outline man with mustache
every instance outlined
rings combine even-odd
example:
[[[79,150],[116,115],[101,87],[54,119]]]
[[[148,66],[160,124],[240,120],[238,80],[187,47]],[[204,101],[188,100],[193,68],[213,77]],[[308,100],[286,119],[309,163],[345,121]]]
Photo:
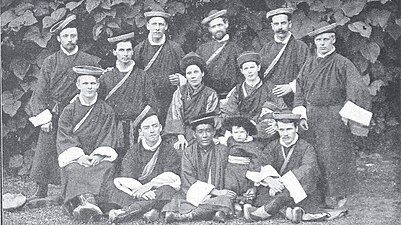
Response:
[[[171,17],[170,14],[160,11],[152,11],[144,13],[144,15],[147,20],[147,24],[146,26],[149,32],[148,38],[137,45],[134,49],[133,57],[138,66],[148,73],[149,77],[151,80],[158,104],[157,108],[159,111],[159,118],[162,125],[164,125],[169,105],[176,87],[180,85],[180,75],[178,74],[180,71],[180,60],[185,55],[181,47],[177,43],[167,39],[165,33],[168,29],[168,21]],[[186,79],[181,76],[181,80]]]
[[[218,94],[220,99],[225,99],[230,90],[237,84],[242,83],[243,78],[237,66],[237,62],[236,60],[238,56],[242,51],[240,47],[235,44],[227,33],[227,31],[229,24],[227,17],[226,19],[227,10],[212,10],[205,19],[202,20],[202,24],[208,26],[208,31],[211,33],[213,40],[202,45],[197,49],[196,53],[202,57],[206,62],[207,66],[208,76],[205,76],[205,85],[215,90]]]
[[[261,57],[262,75],[264,81],[270,81],[274,86],[272,92],[278,97],[283,97],[286,104],[290,107],[292,107],[294,94],[296,90],[295,80],[299,71],[304,63],[308,54],[308,48],[306,44],[301,41],[295,39],[290,30],[292,26],[292,16],[293,10],[290,8],[279,8],[268,12],[266,16],[269,21],[273,31],[274,31],[274,40],[265,45],[260,52]]]
[[[98,57],[90,55],[80,50],[77,45],[78,39],[78,35],[76,19],[76,15],[71,15],[66,18],[58,22],[51,27],[50,32],[55,35],[60,43],[60,50],[51,55],[44,60],[38,80],[37,84],[30,101],[30,106],[32,113],[31,121],[35,121],[34,126],[40,126],[40,131],[31,171],[31,178],[37,183],[38,189],[32,198],[43,198],[47,196],[48,188],[48,184],[60,184],[60,170],[57,163],[57,158],[56,141],[58,121],[59,116],[63,109],[78,92],[75,83],[77,76],[73,71],[72,67],[84,64],[93,66],[97,65],[100,59]]]

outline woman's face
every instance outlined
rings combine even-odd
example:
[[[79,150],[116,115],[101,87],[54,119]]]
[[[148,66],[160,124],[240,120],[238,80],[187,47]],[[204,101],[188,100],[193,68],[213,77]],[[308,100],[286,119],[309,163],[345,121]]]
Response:
[[[188,82],[192,88],[196,88],[199,87],[202,82],[202,77],[203,79],[204,74],[201,70],[197,65],[191,65],[186,68],[186,77]]]

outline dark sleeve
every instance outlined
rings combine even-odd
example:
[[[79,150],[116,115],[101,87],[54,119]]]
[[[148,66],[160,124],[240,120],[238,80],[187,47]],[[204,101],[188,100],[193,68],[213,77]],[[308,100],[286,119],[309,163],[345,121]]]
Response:
[[[305,75],[304,75],[307,61],[302,67],[300,71],[296,80],[296,91],[294,95],[294,108],[300,106],[305,106],[304,86],[304,79],[306,79]]]
[[[109,75],[107,74],[109,73],[106,73],[102,75],[99,80],[100,82],[100,84],[98,90],[98,95],[100,99],[105,100],[105,96],[106,97],[108,92],[107,90],[107,86],[105,80],[105,76]]]
[[[78,137],[73,135],[73,129],[75,125],[73,121],[74,105],[74,103],[71,103],[71,104],[64,108],[64,109],[61,114],[58,122],[57,141],[57,146],[58,154],[60,154],[66,150],[72,147],[77,147],[82,148],[82,146],[78,138]]]
[[[262,152],[262,144],[257,141],[253,140],[249,145],[249,148],[245,148],[246,152],[251,155],[250,159],[249,170],[254,171],[260,171],[261,163],[260,156],[261,158]]]
[[[164,160],[165,164],[163,170],[163,172],[172,172],[176,174],[180,174],[181,161],[177,152],[172,146],[168,145],[168,150]]]
[[[137,160],[139,156],[138,153],[138,144],[136,144],[130,148],[127,152],[122,161],[121,166],[121,170],[119,174],[120,177],[128,177],[136,179],[140,176],[138,174],[142,172],[140,168],[141,167],[141,163]]]
[[[351,101],[357,105],[365,109],[369,110],[371,106],[371,96],[368,89],[367,85],[363,82],[362,77],[359,72],[355,66],[351,61],[347,59],[344,66],[342,67],[343,71],[346,75],[346,84],[347,100]]]
[[[102,127],[99,133],[98,140],[100,140],[100,145],[99,143],[98,147],[102,146],[106,146],[110,147],[114,149],[116,146],[117,140],[116,136],[117,130],[116,126],[115,115],[113,110],[110,106],[106,105],[104,105],[106,109],[102,114],[101,116],[104,117],[103,124],[101,125]]]
[[[149,75],[144,71],[142,71],[143,75],[144,82],[145,100],[144,102],[148,105],[152,107],[156,112],[160,112],[161,109],[158,108],[159,104],[158,105],[154,89],[153,88],[152,82]]]
[[[316,154],[314,149],[313,146],[308,143],[304,142],[298,143],[301,144],[300,148],[305,148],[304,154],[302,157],[301,164],[298,168],[291,170],[300,182],[305,191],[308,192],[315,184],[318,173],[318,167]]]
[[[140,43],[134,47],[133,54],[133,58],[136,64],[139,68],[144,69],[145,66],[143,61],[143,55],[142,57],[143,52],[144,42],[142,42]]]
[[[197,181],[196,174],[196,168],[192,159],[197,156],[192,155],[191,146],[184,150],[181,160],[181,187],[184,193],[188,193],[187,192],[191,185],[195,183]]]
[[[308,46],[303,42],[298,40],[299,44],[297,55],[297,62],[296,62],[298,70],[296,71],[299,71],[302,67],[306,61],[306,60],[309,55],[309,51],[310,53]]]
[[[260,158],[260,162],[261,166],[263,166],[270,165],[274,167],[275,162],[274,161],[274,149],[276,148],[277,144],[277,140],[275,140],[266,145],[264,148]]]

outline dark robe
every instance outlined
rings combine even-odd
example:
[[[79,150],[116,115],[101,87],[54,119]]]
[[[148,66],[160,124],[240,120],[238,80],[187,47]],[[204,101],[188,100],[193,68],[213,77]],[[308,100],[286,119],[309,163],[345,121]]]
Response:
[[[244,78],[240,72],[236,59],[242,51],[240,47],[233,42],[229,40],[225,47],[223,49],[207,66],[207,73],[205,74],[204,81],[205,85],[215,90],[218,94],[220,98],[224,98],[234,86],[242,82]],[[196,52],[196,53],[202,57],[206,62],[212,54],[224,44],[224,42],[211,41],[200,45]]]
[[[153,170],[147,178],[143,180],[138,179],[141,175],[144,168],[156,152],[145,150],[141,142],[134,145],[127,153],[123,159],[121,171],[117,177],[127,177],[135,179],[139,181],[143,184],[149,183],[152,179],[165,172],[171,172],[179,175],[180,165],[180,159],[175,149],[168,143],[163,140],[158,148],[160,152],[158,156],[157,161]],[[131,211],[132,209],[140,209],[144,212],[148,211],[152,208],[157,207],[157,209],[161,209],[164,205],[170,201],[176,192],[175,189],[168,185],[164,185],[155,189],[156,197],[154,200],[144,200],[134,199],[133,197],[122,191],[117,189],[114,184],[112,184],[111,191],[111,195],[108,202],[116,204],[122,207],[129,207]]]
[[[295,144],[293,152],[287,165],[284,170],[280,173],[280,170],[284,162],[284,157],[282,153],[282,146],[280,143],[279,138],[265,146],[260,158],[261,158],[261,166],[270,165],[282,176],[291,170],[308,196],[308,197],[300,202],[299,205],[309,212],[316,210],[319,203],[318,199],[317,188],[316,189],[319,172],[315,150],[311,144],[300,138]],[[277,213],[282,208],[288,206],[293,206],[295,205],[287,190],[277,194],[273,197],[269,195],[269,187],[259,186],[258,189],[255,201],[255,205],[259,207],[264,205],[268,213]],[[289,149],[287,149],[286,153],[288,156]]]
[[[345,102],[349,100],[366,109],[370,108],[370,96],[367,87],[364,83],[358,71],[351,61],[340,55],[334,52],[323,58],[319,58],[315,55],[308,59],[300,72],[300,76],[297,80],[297,91],[295,96],[294,107],[301,106],[305,106],[307,110],[309,129],[306,133],[305,139],[313,145],[316,149],[320,169],[322,173],[322,179],[319,183],[319,188],[323,195],[337,197],[348,195],[354,191],[356,178],[355,179],[356,163],[355,152],[352,147],[350,130],[343,122],[339,113]]]
[[[308,49],[307,45],[303,42],[294,38],[294,36],[291,36],[285,50],[284,51],[279,60],[273,68],[265,78],[264,80],[269,81],[275,85],[287,84],[291,82],[296,79],[298,74],[304,63],[308,55]],[[260,52],[262,69],[261,70],[262,75],[280,51],[284,45],[283,43],[278,43],[273,40],[264,46]],[[293,102],[294,94],[291,92],[283,97],[287,105],[291,107]]]
[[[58,166],[57,159],[56,138],[57,134],[58,118],[63,109],[78,92],[76,85],[77,74],[72,71],[73,66],[86,65],[97,66],[100,59],[98,57],[90,55],[82,51],[78,51],[75,55],[68,56],[61,50],[44,59],[40,74],[36,83],[36,87],[30,100],[30,109],[34,117],[48,108],[53,114],[52,122],[53,130],[49,132],[44,132],[40,130],[39,136],[30,174],[32,179],[37,183],[50,184],[60,184],[60,170]]]
[[[98,99],[89,115],[78,129],[73,133],[74,128],[88,112],[92,106],[85,106],[81,104],[78,97],[74,102],[65,107],[60,117],[57,138],[57,148],[59,155],[75,147],[81,148],[86,155],[90,155],[93,151],[99,147],[107,147],[113,149],[116,143],[116,127],[114,111],[109,105],[102,100]],[[114,171],[113,163],[108,161],[103,161],[95,166],[85,167],[74,162],[63,167],[66,181],[63,187],[64,203],[79,195],[87,193],[91,193],[95,195],[100,195],[104,187],[110,180]]]
[[[182,48],[176,43],[167,39],[160,53],[150,68],[146,71],[152,82],[154,92],[155,90],[155,95],[158,102],[158,108],[160,112],[159,117],[160,120],[163,125],[167,114],[168,108],[172,98],[173,93],[177,88],[171,84],[169,80],[169,75],[180,72],[180,62],[184,55]],[[160,45],[151,45],[147,39],[135,46],[133,56],[134,60],[140,68],[144,69],[149,62],[160,47]]]
[[[134,132],[137,135],[131,123],[142,111],[146,105],[150,105],[156,112],[158,104],[152,86],[152,82],[147,73],[135,66],[127,79],[106,101],[114,110],[116,115],[118,136],[117,145],[121,157],[123,157],[126,152],[134,142]],[[120,72],[115,66],[112,71],[109,71],[102,75],[100,79],[100,88],[99,95],[103,100],[108,94],[121,80],[128,72]]]

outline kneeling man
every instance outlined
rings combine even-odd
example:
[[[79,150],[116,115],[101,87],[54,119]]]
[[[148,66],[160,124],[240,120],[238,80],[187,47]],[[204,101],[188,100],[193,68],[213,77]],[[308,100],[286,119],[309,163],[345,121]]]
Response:
[[[64,211],[78,219],[86,220],[93,219],[103,214],[97,204],[96,199],[101,193],[102,189],[114,172],[114,165],[113,161],[117,158],[117,154],[114,149],[116,141],[116,132],[115,115],[113,109],[103,101],[97,98],[97,90],[99,86],[99,82],[98,78],[103,72],[102,68],[81,66],[73,68],[75,72],[79,74],[76,84],[81,93],[64,109],[60,117],[57,136],[58,162],[64,176],[65,180],[63,188],[64,206]]]
[[[162,127],[156,114],[149,105],[147,106],[133,122],[134,127],[138,130],[141,140],[132,147],[123,158],[121,172],[118,177],[114,179],[114,186],[110,197],[109,203],[115,203],[120,209],[114,209],[109,212],[109,222],[116,223],[126,222],[141,216],[149,222],[155,222],[159,217],[159,212],[166,203],[170,202],[175,193],[180,189],[181,182],[179,177],[180,159],[177,152],[172,145],[161,138]]]

